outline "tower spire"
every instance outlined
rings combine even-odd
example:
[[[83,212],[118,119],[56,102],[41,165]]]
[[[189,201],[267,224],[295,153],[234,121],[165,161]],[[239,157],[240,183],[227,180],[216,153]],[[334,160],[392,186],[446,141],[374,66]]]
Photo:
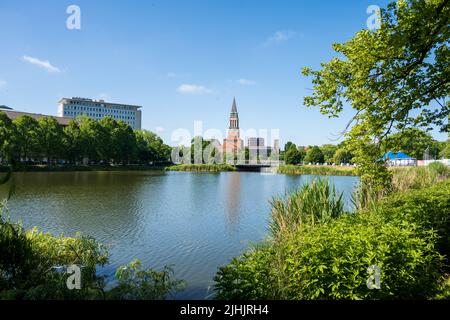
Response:
[[[231,113],[233,114],[237,114],[237,108],[235,98],[234,96],[233,101]]]
[[[230,117],[230,129],[239,129],[239,118],[238,114],[237,109],[235,98],[233,98],[233,102]]]

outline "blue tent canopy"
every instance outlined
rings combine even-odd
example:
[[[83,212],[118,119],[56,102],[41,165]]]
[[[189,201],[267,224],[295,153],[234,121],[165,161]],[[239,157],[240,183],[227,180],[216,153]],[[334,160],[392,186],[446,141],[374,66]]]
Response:
[[[393,152],[389,151],[391,152],[386,152],[384,156],[383,155],[382,160],[400,160],[415,159],[402,152]]]

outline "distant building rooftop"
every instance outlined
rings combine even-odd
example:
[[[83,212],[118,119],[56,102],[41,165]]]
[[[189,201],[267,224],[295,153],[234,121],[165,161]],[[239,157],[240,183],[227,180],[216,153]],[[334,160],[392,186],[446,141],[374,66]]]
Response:
[[[51,117],[55,118],[58,122],[60,124],[65,126],[69,124],[70,120],[74,120],[73,119],[66,117],[60,117],[48,115],[31,113],[24,112],[14,111],[10,108],[6,109],[4,109],[0,107],[0,112],[4,112],[11,120],[13,120],[23,115],[26,115],[31,117],[37,120],[44,117]]]
[[[384,156],[381,158],[384,160],[398,160],[415,159],[410,156],[402,152],[394,152],[388,151],[390,152],[386,152]]]
[[[137,109],[139,109],[143,107],[141,106],[128,104],[122,103],[115,103],[107,102],[101,99],[97,100],[92,99],[88,98],[77,97],[74,97],[70,98],[63,98],[58,102],[61,103],[62,103],[70,101],[76,101],[94,103],[100,103],[109,105],[120,106],[126,106],[133,107]]]
[[[5,105],[0,105],[0,110],[13,110],[13,109]]]

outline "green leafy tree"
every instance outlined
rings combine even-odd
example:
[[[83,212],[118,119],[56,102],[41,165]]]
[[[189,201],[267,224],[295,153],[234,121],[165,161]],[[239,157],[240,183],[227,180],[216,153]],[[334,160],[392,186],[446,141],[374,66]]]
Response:
[[[140,161],[149,162],[167,162],[170,157],[171,150],[170,146],[166,145],[160,137],[154,133],[146,130],[136,130],[135,132],[137,148],[137,154]]]
[[[346,149],[342,147],[338,149],[337,149],[335,153],[333,158],[333,162],[337,164],[345,163],[349,163],[351,162],[353,157],[351,153]]]
[[[390,151],[400,152],[400,151],[405,153],[416,159],[423,159],[425,152],[428,152],[429,156],[433,158],[439,158],[440,146],[439,142],[432,138],[431,134],[416,128],[411,128],[391,135],[386,138],[386,149]]]
[[[117,130],[119,130],[119,125],[117,121],[112,118],[108,116],[98,121],[95,129],[97,130],[95,138],[95,144],[99,159],[103,160],[104,162],[109,163],[112,159],[121,158],[121,145],[116,144],[114,134],[117,134]]]
[[[192,163],[204,163],[203,154],[205,149],[208,148],[212,141],[203,139],[203,137],[199,136],[195,136],[191,141],[191,146],[190,150],[191,154],[191,159]]]
[[[117,122],[117,127],[113,130],[112,135],[112,142],[115,147],[116,153],[115,157],[116,161],[120,161],[122,164],[129,163],[133,158],[136,151],[136,138],[132,129],[128,124],[121,120]]]
[[[4,112],[0,112],[0,157],[4,160],[11,161],[12,159],[13,138],[14,134],[14,128],[10,119]]]
[[[450,139],[448,139],[443,145],[439,155],[440,155],[441,158],[450,159]]]
[[[302,162],[304,155],[300,150],[304,150],[301,148],[302,149],[297,148],[295,144],[291,144],[289,148],[285,153],[285,163],[287,164],[291,164],[296,165]]]
[[[83,137],[78,120],[71,120],[68,125],[64,129],[64,139],[63,143],[64,147],[64,152],[65,156],[70,162],[74,163],[78,160],[83,156]]]
[[[331,163],[333,162],[333,160],[335,153],[337,149],[337,146],[332,144],[325,144],[320,147],[320,148],[324,156],[324,162]]]
[[[295,144],[293,142],[289,141],[285,144],[284,149],[285,153],[286,152],[293,146],[295,146]]]
[[[97,150],[98,142],[98,137],[100,133],[99,126],[96,121],[85,116],[77,117],[77,121],[79,124],[81,135],[82,142],[82,146],[81,153],[82,151],[82,156],[87,158],[90,160],[98,160],[98,154]]]
[[[310,163],[324,163],[324,156],[321,150],[318,146],[314,146],[310,148],[309,148],[306,154],[305,158],[305,162]]]
[[[26,115],[22,115],[12,121],[14,128],[14,135],[13,139],[17,157],[19,161],[22,159],[26,161],[31,154],[37,150],[38,144],[38,131],[39,125],[37,121],[33,118]]]
[[[56,119],[52,117],[43,117],[38,120],[38,141],[39,149],[43,155],[47,158],[48,163],[51,164],[53,159],[60,154],[62,148],[63,140],[63,131],[62,126],[58,123]]]
[[[349,123],[346,135],[350,142],[348,146],[354,154],[354,161],[362,165],[359,169],[363,182],[378,190],[390,188],[390,175],[382,163],[377,162],[382,153],[381,143],[393,129],[402,131],[407,128],[421,126],[425,127],[440,126],[443,131],[446,127],[444,121],[448,116],[450,103],[443,100],[448,97],[450,76],[449,61],[450,50],[448,44],[450,33],[450,2],[446,0],[402,0],[390,4],[381,11],[381,27],[375,31],[363,30],[357,33],[354,38],[343,44],[334,44],[333,48],[339,55],[322,65],[318,72],[306,67],[303,71],[304,76],[312,76],[313,94],[304,98],[305,106],[319,107],[321,112],[331,117],[339,117],[345,105],[350,104],[354,111],[353,121]]]

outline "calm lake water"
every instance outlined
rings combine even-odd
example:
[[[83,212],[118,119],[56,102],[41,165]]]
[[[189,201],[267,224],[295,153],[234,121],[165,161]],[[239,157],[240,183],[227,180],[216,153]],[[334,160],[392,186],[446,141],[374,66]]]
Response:
[[[202,299],[211,297],[214,276],[219,266],[226,264],[235,256],[240,254],[248,248],[249,244],[265,238],[270,214],[269,200],[275,196],[281,196],[318,176],[265,175],[258,173],[235,172],[218,174],[174,172],[133,171],[129,172],[20,173],[15,175],[16,192],[8,204],[12,220],[22,220],[24,227],[37,226],[44,231],[71,236],[79,231],[92,236],[110,247],[110,264],[99,272],[112,278],[116,268],[136,258],[140,259],[145,267],[160,268],[167,264],[173,266],[176,277],[187,281],[187,289],[175,298]],[[357,177],[327,177],[339,190],[344,192],[348,204],[350,193],[358,181]]]

